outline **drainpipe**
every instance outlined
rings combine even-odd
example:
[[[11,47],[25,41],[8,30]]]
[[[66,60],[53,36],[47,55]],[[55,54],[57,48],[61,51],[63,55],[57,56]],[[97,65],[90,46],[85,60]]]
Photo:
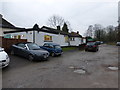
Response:
[[[33,30],[33,43],[35,43],[35,30]]]

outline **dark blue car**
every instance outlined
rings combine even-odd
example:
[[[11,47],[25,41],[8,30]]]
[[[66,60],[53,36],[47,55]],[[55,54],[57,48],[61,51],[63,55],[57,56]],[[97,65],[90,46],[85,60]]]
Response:
[[[42,49],[47,50],[50,54],[51,56],[55,56],[62,55],[63,52],[61,46],[59,44],[53,43],[46,43],[42,46],[40,46]]]

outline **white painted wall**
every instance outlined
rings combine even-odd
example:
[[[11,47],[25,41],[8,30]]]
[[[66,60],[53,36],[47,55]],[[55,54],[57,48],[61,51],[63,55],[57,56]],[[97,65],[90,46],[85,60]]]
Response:
[[[74,41],[70,41],[70,45],[73,46],[79,46],[79,44],[82,44],[81,39],[82,38],[77,37],[73,37],[76,39]]]
[[[52,36],[52,43],[56,43],[61,45],[62,46],[68,46],[68,43],[65,42],[65,38],[64,35],[54,34],[43,32],[39,32],[39,34],[36,30],[36,39],[35,39],[37,44],[41,46],[45,43],[47,42],[44,42],[44,35],[48,35]]]
[[[83,44],[87,43],[86,42],[86,39],[83,39]]]
[[[0,36],[3,36],[3,32],[1,27],[0,30]]]
[[[14,33],[4,34],[5,35],[12,35],[13,36],[17,35],[21,35],[24,36],[20,38],[23,39],[27,39],[28,42],[33,42],[33,31],[30,31],[26,32],[18,32]]]
[[[68,44],[69,43],[65,42],[65,36],[60,34],[54,34],[43,32],[39,32],[35,31],[35,43],[41,46],[45,43],[47,42],[44,42],[44,35],[48,35],[52,36],[52,43],[56,43],[61,45],[62,46],[68,46]],[[21,35],[24,36],[20,38],[23,39],[27,39],[28,42],[33,42],[33,31],[27,31],[29,32],[24,32],[10,33],[8,33],[12,35],[12,36],[17,35]],[[79,44],[83,43],[81,42],[81,38],[75,37],[75,41],[70,41],[70,45],[73,46],[79,46]],[[4,34],[7,35],[9,34]]]

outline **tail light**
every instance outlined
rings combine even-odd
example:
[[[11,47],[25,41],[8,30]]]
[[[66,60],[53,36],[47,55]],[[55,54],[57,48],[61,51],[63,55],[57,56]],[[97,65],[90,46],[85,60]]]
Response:
[[[95,47],[96,47],[96,45],[92,46]]]

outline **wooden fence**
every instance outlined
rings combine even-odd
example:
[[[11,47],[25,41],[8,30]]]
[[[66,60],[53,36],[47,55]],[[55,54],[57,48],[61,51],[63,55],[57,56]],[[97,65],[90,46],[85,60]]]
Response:
[[[5,50],[6,51],[8,52],[11,46],[14,44],[22,42],[27,42],[27,39],[16,39],[8,38],[0,37],[0,47],[3,47]]]

